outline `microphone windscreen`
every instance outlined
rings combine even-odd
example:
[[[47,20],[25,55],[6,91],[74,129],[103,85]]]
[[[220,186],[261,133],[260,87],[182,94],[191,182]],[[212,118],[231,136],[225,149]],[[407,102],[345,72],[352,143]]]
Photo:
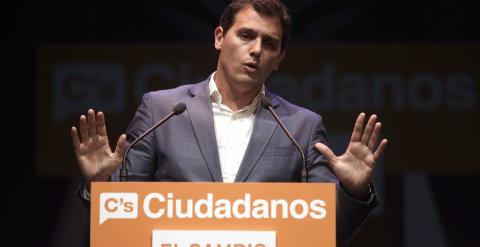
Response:
[[[183,103],[178,103],[173,109],[174,114],[177,115],[183,113],[186,109],[186,105]]]
[[[260,102],[262,106],[263,107],[267,109],[268,107],[272,105],[270,100],[265,96],[263,96],[260,98]]]

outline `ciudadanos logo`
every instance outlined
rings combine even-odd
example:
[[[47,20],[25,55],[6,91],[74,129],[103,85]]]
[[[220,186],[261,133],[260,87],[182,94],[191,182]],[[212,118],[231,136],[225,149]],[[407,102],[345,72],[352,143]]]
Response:
[[[150,193],[142,198],[141,208],[145,217],[152,219],[158,219],[165,217],[170,219],[174,218],[181,219],[191,219],[195,218],[200,219],[229,219],[233,218],[238,219],[288,219],[288,218],[301,220],[307,218],[318,220],[324,219],[327,215],[326,203],[324,200],[316,199],[310,200],[296,199],[290,200],[279,198],[269,200],[257,198],[252,198],[251,193],[246,193],[241,197],[232,200],[216,196],[212,193],[207,193],[199,199],[175,198],[174,193]],[[134,219],[138,217],[139,205],[138,193],[100,193],[100,225],[109,219]]]
[[[111,219],[134,219],[138,217],[138,197],[137,193],[100,193],[100,220],[99,225],[103,224],[106,220]]]

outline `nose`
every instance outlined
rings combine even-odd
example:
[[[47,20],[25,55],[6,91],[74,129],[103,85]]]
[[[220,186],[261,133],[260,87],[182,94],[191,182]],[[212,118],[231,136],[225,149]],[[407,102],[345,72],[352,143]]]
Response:
[[[261,53],[262,46],[262,42],[260,38],[256,38],[258,39],[252,40],[250,50],[250,55],[254,57],[259,58]]]

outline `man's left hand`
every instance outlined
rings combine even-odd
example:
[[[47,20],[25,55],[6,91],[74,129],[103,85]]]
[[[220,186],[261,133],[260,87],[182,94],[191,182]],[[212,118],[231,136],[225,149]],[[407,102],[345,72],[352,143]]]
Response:
[[[387,143],[387,139],[383,139],[377,147],[378,140],[381,128],[381,123],[377,121],[377,115],[371,115],[365,128],[363,128],[365,118],[365,114],[361,113],[357,118],[348,148],[344,154],[340,156],[336,156],[330,148],[321,143],[316,143],[315,146],[327,159],[333,171],[348,194],[358,198],[365,196],[368,190],[368,185],[371,179],[375,165],[385,148]]]

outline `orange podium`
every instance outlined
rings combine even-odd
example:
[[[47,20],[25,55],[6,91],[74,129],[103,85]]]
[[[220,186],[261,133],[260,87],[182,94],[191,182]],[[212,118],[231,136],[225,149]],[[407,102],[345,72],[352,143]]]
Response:
[[[322,246],[331,247],[336,246],[335,217],[335,184],[331,183],[205,183],[129,182],[103,182],[92,183],[91,206],[91,247],[113,246],[164,247],[292,247]]]

